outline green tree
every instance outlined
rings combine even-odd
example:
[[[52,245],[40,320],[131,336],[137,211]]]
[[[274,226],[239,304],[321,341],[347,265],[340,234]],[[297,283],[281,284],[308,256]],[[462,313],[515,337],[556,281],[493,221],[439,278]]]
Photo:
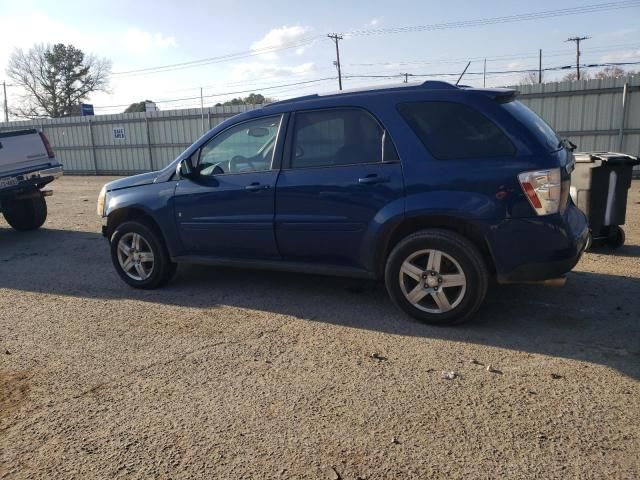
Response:
[[[272,98],[266,97],[261,94],[252,93],[246,97],[240,97],[234,98],[223,103],[218,103],[217,106],[250,105],[257,105],[274,102]]]
[[[123,113],[127,113],[144,112],[146,111],[146,103],[154,103],[150,100],[146,100],[142,101],[133,103],[127,107]]]
[[[111,66],[110,62],[85,53],[72,45],[59,44],[52,45],[37,44],[26,52],[21,49],[15,49],[10,58],[6,72],[13,82],[23,88],[22,104],[13,110],[16,115],[29,118],[50,117],[54,118],[77,114],[79,104],[87,100],[90,92],[107,91]]]

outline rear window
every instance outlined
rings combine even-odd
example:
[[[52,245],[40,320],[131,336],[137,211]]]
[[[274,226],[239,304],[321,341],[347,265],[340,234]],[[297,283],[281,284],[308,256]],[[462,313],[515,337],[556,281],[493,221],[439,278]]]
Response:
[[[502,105],[505,109],[536,136],[537,140],[541,142],[548,150],[555,151],[561,148],[561,140],[552,127],[547,124],[544,120],[533,111],[519,101],[514,101]]]
[[[444,160],[455,159],[506,156],[513,156],[516,152],[515,147],[498,126],[485,116],[476,110],[466,105],[453,102],[433,101],[405,103],[398,105],[399,112],[418,136],[426,147],[435,158]]]

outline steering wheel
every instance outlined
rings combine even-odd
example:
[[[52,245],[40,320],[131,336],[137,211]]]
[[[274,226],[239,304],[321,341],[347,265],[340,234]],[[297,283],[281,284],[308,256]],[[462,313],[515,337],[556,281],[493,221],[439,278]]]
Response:
[[[238,171],[237,163],[245,163],[249,164],[252,169],[255,170],[255,167],[251,160],[241,155],[234,155],[229,162],[229,171]]]

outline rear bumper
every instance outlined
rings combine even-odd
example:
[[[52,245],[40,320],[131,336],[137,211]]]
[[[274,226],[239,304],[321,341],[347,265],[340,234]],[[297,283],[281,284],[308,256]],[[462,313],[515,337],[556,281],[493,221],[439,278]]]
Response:
[[[585,249],[589,232],[586,216],[571,202],[563,214],[507,220],[491,229],[488,236],[496,267],[497,279],[499,283],[507,283],[537,281],[560,277],[572,269],[578,262]]]
[[[58,166],[39,169],[25,173],[13,174],[1,177],[4,179],[13,179],[14,185],[3,188],[0,192],[0,194],[12,193],[12,194],[20,191],[27,187],[36,186],[40,188],[60,177],[63,175],[63,167],[59,164]]]
[[[44,169],[35,171],[20,175],[24,180],[30,180],[36,178],[49,178],[52,180],[59,178],[63,175],[63,167],[60,165],[58,166]]]

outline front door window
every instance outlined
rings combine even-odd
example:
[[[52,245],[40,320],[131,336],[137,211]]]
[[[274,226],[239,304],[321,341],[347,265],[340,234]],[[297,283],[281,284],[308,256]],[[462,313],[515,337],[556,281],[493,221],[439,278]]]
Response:
[[[266,117],[246,122],[232,127],[222,132],[201,148],[197,167],[202,176],[208,176],[225,174],[259,172],[271,169],[275,147],[281,116]]]

